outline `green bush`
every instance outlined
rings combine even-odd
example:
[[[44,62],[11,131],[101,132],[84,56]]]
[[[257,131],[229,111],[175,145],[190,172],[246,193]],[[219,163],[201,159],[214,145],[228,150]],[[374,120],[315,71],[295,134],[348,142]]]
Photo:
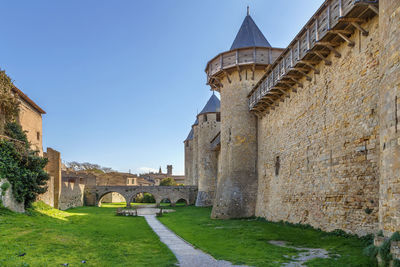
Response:
[[[139,195],[135,198],[135,202],[138,203],[154,203],[156,202],[155,199],[153,195],[149,193],[144,193],[140,195]]]
[[[12,187],[13,195],[17,201],[21,203],[23,202],[26,208],[30,207],[32,202],[34,202],[39,194],[44,194],[47,190],[46,183],[49,178],[48,174],[44,170],[47,163],[47,159],[39,156],[37,151],[31,150],[26,135],[21,126],[14,122],[8,122],[5,126],[5,133],[10,137],[19,141],[15,141],[4,139],[0,140],[0,178],[7,178]]]
[[[172,178],[165,178],[161,180],[160,185],[161,186],[173,186],[177,185],[176,181]]]
[[[2,184],[0,188],[1,190],[1,195],[4,196],[5,196],[7,190],[9,189],[10,185],[8,182],[6,182]]]

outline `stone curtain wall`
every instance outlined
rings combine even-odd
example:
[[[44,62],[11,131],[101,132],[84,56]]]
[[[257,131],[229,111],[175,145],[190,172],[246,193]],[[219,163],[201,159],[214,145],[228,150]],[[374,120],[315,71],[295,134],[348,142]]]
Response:
[[[39,195],[37,199],[38,201],[42,201],[48,205],[52,207],[54,207],[54,176],[50,175],[49,174],[49,179],[47,182],[47,191],[43,194]]]
[[[384,230],[385,235],[389,235],[393,232],[399,230],[400,224],[400,120],[400,20],[400,0],[381,0],[379,10],[379,24],[381,36],[381,55],[380,66],[381,82],[379,86],[380,94],[380,153],[381,157],[380,174],[380,229]]]
[[[77,207],[85,205],[84,204],[84,197],[85,185],[73,182],[62,182],[61,187],[61,194],[59,202],[59,209],[61,210],[65,210],[69,208]]]
[[[378,227],[378,204],[379,200],[378,169],[379,152],[378,97],[379,75],[378,71],[379,43],[378,18],[376,17],[369,22],[362,25],[370,32],[369,36],[363,36],[356,30],[351,39],[356,43],[353,48],[343,44],[337,49],[343,57],[337,58],[332,54],[328,57],[332,62],[332,66],[326,66],[322,63],[317,66],[320,71],[319,75],[313,74],[313,80],[309,82],[303,79],[304,88],[300,88],[282,103],[258,122],[258,173],[259,181],[256,214],[269,220],[308,224],[329,231],[336,229],[342,229],[352,233],[363,234],[375,231]]]

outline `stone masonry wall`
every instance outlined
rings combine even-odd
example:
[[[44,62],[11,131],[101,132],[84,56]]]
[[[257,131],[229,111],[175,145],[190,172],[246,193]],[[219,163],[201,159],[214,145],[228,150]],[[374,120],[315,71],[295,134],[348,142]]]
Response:
[[[47,204],[55,208],[59,208],[59,202],[61,191],[61,153],[51,148],[47,148],[45,155],[46,158],[48,158],[48,163],[45,169],[48,173],[50,177],[50,179],[47,184],[49,190],[43,195],[38,198],[43,201]],[[53,196],[48,195],[53,191]]]
[[[198,193],[196,202],[196,206],[212,206],[214,201],[216,188],[217,178],[217,153],[211,149],[211,144],[210,142],[216,135],[220,130],[220,122],[217,121],[217,117],[216,113],[209,113],[207,114],[202,114],[198,115],[199,126],[197,126],[198,136]],[[206,121],[204,116],[208,116]]]
[[[61,210],[65,210],[69,208],[77,207],[85,205],[84,204],[84,197],[85,185],[78,183],[62,182],[61,187],[61,193],[59,201],[59,209]]]
[[[400,117],[400,1],[396,0],[380,0],[379,15],[379,24],[381,36],[380,67],[381,82],[379,86],[380,94],[379,110],[380,126],[380,153],[381,157],[380,172],[380,229],[384,230],[385,235],[390,235],[391,233],[400,229],[400,127],[399,123]]]
[[[343,44],[337,49],[343,57],[337,58],[332,54],[328,57],[332,62],[331,67],[320,63],[317,67],[320,71],[320,75],[312,74],[313,80],[309,82],[303,79],[304,88],[300,88],[270,113],[259,119],[258,126],[258,196],[255,216],[260,216],[272,221],[284,221],[307,224],[329,231],[336,229],[342,229],[352,233],[363,234],[375,231],[378,227],[378,191],[379,127],[378,123],[379,45],[378,17],[362,25],[371,33],[366,38],[357,31],[350,38],[356,43],[353,48]]]
[[[0,196],[1,204],[5,207],[15,212],[17,212],[21,213],[25,212],[24,205],[24,203],[20,203],[16,201],[12,193],[12,187],[8,180],[6,179],[0,179]],[[10,184],[9,185],[9,188],[4,192],[2,192],[1,186],[6,183]]]
[[[198,186],[198,127],[199,126],[195,125],[193,127],[193,140],[191,141],[192,143],[193,150],[192,170],[192,185]]]
[[[39,150],[41,156],[43,154],[42,139],[42,115],[33,108],[27,103],[25,101],[21,101],[20,110],[18,118],[19,122],[26,134],[29,141],[31,143],[32,149]]]
[[[192,172],[193,166],[193,140],[186,140],[184,144],[185,148],[185,184],[188,185],[193,185],[193,170]]]

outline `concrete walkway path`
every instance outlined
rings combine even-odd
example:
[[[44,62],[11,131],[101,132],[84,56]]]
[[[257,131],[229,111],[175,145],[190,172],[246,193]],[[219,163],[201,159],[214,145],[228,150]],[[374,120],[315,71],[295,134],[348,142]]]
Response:
[[[179,266],[186,267],[188,266],[193,267],[201,267],[205,266],[210,267],[218,267],[239,266],[237,265],[233,265],[229,262],[214,259],[214,258],[198,249],[196,249],[190,244],[185,241],[176,235],[170,230],[166,227],[160,222],[158,220],[155,215],[144,215],[146,220],[155,233],[159,236],[161,241],[167,245],[175,255],[179,262]]]

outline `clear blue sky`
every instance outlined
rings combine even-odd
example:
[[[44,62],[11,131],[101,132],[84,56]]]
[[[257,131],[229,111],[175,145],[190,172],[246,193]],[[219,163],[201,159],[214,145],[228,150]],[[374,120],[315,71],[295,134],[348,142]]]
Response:
[[[143,1],[121,0],[114,1],[88,0],[76,0],[60,1],[48,0],[26,1],[2,0],[1,5],[2,36],[0,43],[0,68],[5,69],[19,87],[48,113],[44,117],[44,148],[51,147],[61,152],[64,161],[86,161],[124,171],[140,172],[148,168],[157,169],[161,165],[164,171],[167,164],[174,164],[174,174],[184,174],[184,150],[183,143],[195,118],[196,112],[203,107],[211,94],[207,85],[204,70],[207,61],[219,53],[229,49],[246,13],[246,6],[250,5],[250,14],[273,47],[286,47],[324,0],[204,0],[200,1],[176,0],[149,0]]]

